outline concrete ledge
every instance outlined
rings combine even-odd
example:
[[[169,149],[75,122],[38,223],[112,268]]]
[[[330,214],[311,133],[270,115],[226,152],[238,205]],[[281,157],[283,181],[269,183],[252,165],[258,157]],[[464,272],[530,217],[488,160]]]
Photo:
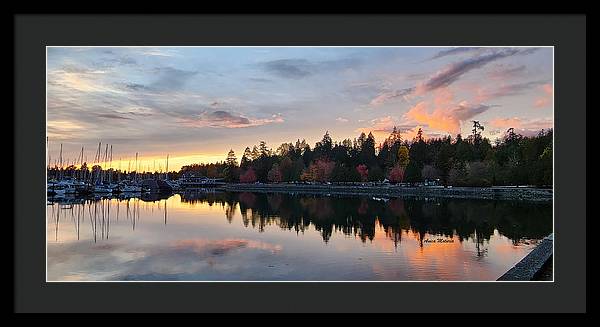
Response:
[[[553,254],[553,235],[552,233],[540,242],[534,250],[498,279],[498,281],[529,281],[534,280],[534,278],[542,268],[547,261],[550,260]]]

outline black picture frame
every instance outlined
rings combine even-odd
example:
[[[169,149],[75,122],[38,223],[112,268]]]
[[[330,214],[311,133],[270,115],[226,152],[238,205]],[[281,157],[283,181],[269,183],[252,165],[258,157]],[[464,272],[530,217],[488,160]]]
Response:
[[[586,31],[586,16],[577,15],[277,15],[15,15],[14,20],[14,139],[14,311],[19,312],[346,312],[586,312],[586,160]],[[555,281],[550,283],[313,283],[45,283],[45,197],[45,93],[46,49],[48,45],[58,46],[185,45],[330,45],[493,46],[554,46],[555,66]]]

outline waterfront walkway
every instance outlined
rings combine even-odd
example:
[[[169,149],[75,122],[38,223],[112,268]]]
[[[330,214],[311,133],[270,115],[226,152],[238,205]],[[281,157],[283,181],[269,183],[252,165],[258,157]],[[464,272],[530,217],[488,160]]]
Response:
[[[429,197],[475,199],[514,200],[537,201],[552,201],[553,197],[553,189],[505,187],[455,187],[427,186],[415,187],[391,185],[371,185],[367,182],[362,185],[311,184],[290,184],[286,183],[272,184],[249,184],[233,183],[222,185],[223,190],[238,192],[265,192],[313,194],[350,195],[358,195],[400,197]]]

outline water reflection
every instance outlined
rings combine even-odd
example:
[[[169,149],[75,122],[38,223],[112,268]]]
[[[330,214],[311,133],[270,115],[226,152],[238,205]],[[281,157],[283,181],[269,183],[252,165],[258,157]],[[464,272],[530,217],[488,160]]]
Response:
[[[48,229],[48,274],[50,280],[311,280],[493,280],[524,256],[537,241],[552,232],[552,207],[550,203],[537,203],[479,200],[405,199],[391,198],[323,196],[291,194],[237,193],[203,190],[173,195],[165,195],[51,200],[47,206]]]
[[[490,239],[495,230],[512,240],[515,245],[525,240],[540,239],[552,232],[552,209],[550,204],[503,201],[455,199],[451,200],[439,199],[384,199],[369,197],[346,197],[256,193],[195,192],[181,194],[182,203],[206,203],[211,206],[220,205],[224,207],[226,219],[230,222],[237,207],[240,211],[245,226],[252,226],[262,232],[267,225],[276,225],[283,229],[292,229],[301,233],[311,224],[320,232],[324,242],[328,242],[334,232],[357,236],[363,241],[374,239],[376,224],[381,224],[386,234],[397,246],[401,241],[403,232],[411,232],[417,234],[421,247],[427,234],[439,235],[449,238],[457,236],[460,243],[466,239],[472,239],[479,245]]]

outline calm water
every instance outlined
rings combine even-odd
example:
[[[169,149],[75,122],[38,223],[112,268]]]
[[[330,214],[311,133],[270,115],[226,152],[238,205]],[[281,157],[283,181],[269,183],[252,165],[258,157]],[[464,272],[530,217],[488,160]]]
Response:
[[[356,281],[395,280],[495,280],[533,249],[536,242],[552,232],[552,203],[527,203],[506,201],[425,199],[419,200],[279,194],[209,192],[195,192],[162,197],[121,199],[111,198],[50,202],[47,206],[47,276],[50,281],[77,280],[278,280],[349,280]]]

